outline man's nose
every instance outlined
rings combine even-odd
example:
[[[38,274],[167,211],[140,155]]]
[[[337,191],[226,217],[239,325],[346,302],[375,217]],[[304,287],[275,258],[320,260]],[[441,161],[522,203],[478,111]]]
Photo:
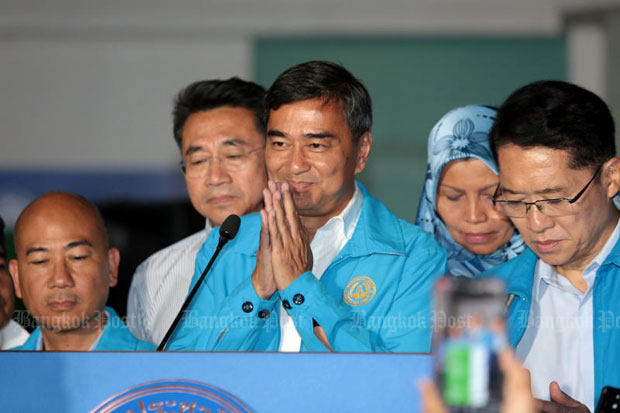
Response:
[[[206,185],[213,185],[215,186],[230,182],[230,176],[219,158],[212,158],[207,167],[205,181]]]
[[[525,212],[527,213],[528,227],[531,231],[536,232],[542,232],[547,229],[554,225],[553,219],[547,216],[541,212],[535,204],[531,204],[527,205],[528,210]]]
[[[298,145],[293,147],[290,156],[289,163],[289,169],[292,174],[297,174],[305,172],[310,168],[310,164],[309,164],[305,154],[302,147]]]
[[[69,288],[75,286],[74,280],[69,267],[65,260],[58,262],[53,266],[52,273],[50,280],[50,288]]]

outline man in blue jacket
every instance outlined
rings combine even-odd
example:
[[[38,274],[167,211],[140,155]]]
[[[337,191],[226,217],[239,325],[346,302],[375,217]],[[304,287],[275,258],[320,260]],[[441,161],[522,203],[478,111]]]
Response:
[[[102,217],[96,207],[82,196],[64,192],[52,192],[40,197],[24,209],[15,225],[15,245],[16,259],[10,260],[9,267],[15,286],[16,295],[21,298],[38,325],[25,344],[13,350],[78,351],[117,351],[154,350],[154,345],[136,339],[112,308],[105,307],[110,287],[116,285],[120,258],[117,248],[110,248]]]
[[[397,218],[379,201],[372,197],[354,177],[364,169],[371,147],[371,102],[366,88],[344,68],[333,63],[316,61],[300,64],[282,73],[266,93],[267,129],[266,164],[270,181],[264,195],[265,207],[260,213],[243,217],[237,237],[223,250],[176,334],[169,349],[295,351],[380,351],[429,352],[431,338],[430,297],[434,280],[445,272],[446,253],[432,238],[418,227]],[[193,285],[213,253],[218,231],[214,231],[198,254]]]
[[[615,156],[614,125],[612,117],[605,103],[593,93],[569,83],[553,81],[531,83],[514,92],[500,108],[491,136],[491,145],[498,161],[500,181],[493,201],[513,222],[529,248],[518,257],[488,272],[503,277],[507,284],[509,308],[508,313],[509,339],[522,363],[530,370],[534,396],[540,399],[538,407],[541,411],[593,410],[602,388],[607,385],[620,386],[620,246],[619,212],[612,201],[620,187],[620,160]]]

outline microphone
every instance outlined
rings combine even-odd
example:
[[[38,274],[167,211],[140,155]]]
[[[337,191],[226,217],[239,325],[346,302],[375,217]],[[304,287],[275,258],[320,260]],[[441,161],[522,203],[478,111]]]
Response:
[[[157,349],[157,351],[163,351],[169,339],[172,335],[176,327],[182,318],[185,311],[198,291],[208,272],[224,245],[235,237],[240,227],[240,217],[234,214],[230,214],[222,224],[219,231],[220,238],[219,239],[218,244],[214,253],[199,279],[186,299],[184,303]]]
[[[220,228],[219,235],[220,233],[220,238],[219,242],[221,243],[223,239],[225,239],[224,244],[228,241],[232,240],[236,235],[239,229],[240,225],[240,217],[234,214],[232,214],[227,217],[223,223]]]

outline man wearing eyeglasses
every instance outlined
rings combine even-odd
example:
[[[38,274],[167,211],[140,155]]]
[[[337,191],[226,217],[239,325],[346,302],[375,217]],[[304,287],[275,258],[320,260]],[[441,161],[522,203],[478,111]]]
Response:
[[[128,300],[128,325],[137,337],[155,344],[159,344],[175,317],[187,294],[194,270],[196,254],[208,235],[212,227],[220,225],[229,214],[241,215],[258,211],[263,205],[262,190],[266,185],[266,174],[264,161],[265,127],[263,118],[265,90],[259,85],[236,78],[225,80],[196,81],[180,91],[174,103],[173,116],[173,131],[175,140],[181,151],[181,164],[192,205],[206,220],[206,228],[154,254],[139,266],[133,277]]]
[[[606,104],[593,93],[572,84],[556,81],[534,82],[514,92],[500,108],[491,135],[491,145],[498,161],[500,182],[494,197],[494,204],[511,219],[529,248],[518,257],[488,272],[502,277],[507,282],[509,339],[522,363],[531,372],[532,390],[541,411],[593,411],[602,388],[607,385],[620,386],[620,244],[619,212],[612,201],[620,187],[620,160],[615,156],[614,123]]]

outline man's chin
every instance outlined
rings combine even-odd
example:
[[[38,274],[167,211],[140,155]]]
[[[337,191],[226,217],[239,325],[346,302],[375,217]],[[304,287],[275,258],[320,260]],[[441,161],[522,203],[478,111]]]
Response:
[[[534,250],[535,254],[545,263],[552,266],[563,266],[567,264],[569,260],[556,252],[557,253],[542,253],[538,251]]]
[[[42,328],[56,333],[60,333],[74,331],[82,328],[87,325],[87,321],[82,319],[80,320],[71,318],[63,317],[61,318],[53,318],[49,319],[41,318],[36,318],[38,326]]]
[[[297,210],[300,215],[312,215],[312,212],[316,209],[316,205],[314,201],[310,192],[304,192],[300,193],[296,192],[293,192],[293,199],[295,206]]]
[[[247,213],[243,208],[235,204],[231,204],[215,208],[210,208],[200,214],[205,216],[213,226],[220,226],[223,222],[229,215],[234,214],[241,216]]]
[[[97,323],[99,319],[98,314],[96,313],[92,315],[88,316],[83,312],[77,312],[73,313],[65,313],[61,315],[48,315],[36,316],[34,317],[38,326],[53,332],[69,332],[88,327],[93,323]]]

